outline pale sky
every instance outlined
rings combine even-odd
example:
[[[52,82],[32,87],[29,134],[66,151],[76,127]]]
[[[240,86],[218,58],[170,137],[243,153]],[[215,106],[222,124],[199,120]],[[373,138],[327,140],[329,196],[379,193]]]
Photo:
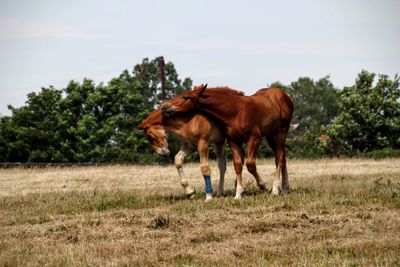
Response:
[[[9,115],[7,105],[20,106],[25,102],[27,93],[52,85],[59,89],[64,88],[71,79],[81,81],[85,76],[97,82],[107,82],[125,69],[130,70],[145,57],[153,58],[161,55],[173,62],[181,78],[192,77],[194,84],[207,83],[211,86],[228,86],[242,90],[249,94],[275,81],[287,84],[304,75],[316,79],[329,75],[335,86],[352,85],[357,74],[363,69],[373,72],[386,74],[393,78],[396,73],[400,73],[400,0],[318,0],[268,1],[202,0],[96,1],[71,0],[67,1],[40,1],[0,0],[0,114]]]

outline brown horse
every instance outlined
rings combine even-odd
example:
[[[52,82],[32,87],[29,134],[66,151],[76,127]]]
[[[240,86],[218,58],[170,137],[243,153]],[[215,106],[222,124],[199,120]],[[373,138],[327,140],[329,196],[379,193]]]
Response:
[[[183,114],[176,116],[172,116],[166,117],[161,114],[160,109],[156,109],[149,114],[147,118],[142,121],[138,128],[144,130],[146,135],[150,141],[153,148],[158,154],[165,155],[169,154],[166,132],[170,132],[177,136],[182,142],[180,150],[175,156],[175,165],[179,174],[182,186],[188,196],[192,196],[195,192],[194,188],[190,187],[183,171],[183,166],[184,158],[197,150],[200,156],[201,170],[206,182],[206,200],[212,199],[212,189],[210,179],[211,170],[208,161],[208,152],[209,144],[215,144],[220,177],[217,196],[222,196],[224,189],[224,179],[226,168],[226,160],[224,155],[223,148],[225,141],[225,136],[223,132],[214,121],[200,114]]]
[[[207,85],[200,85],[191,91],[187,91],[163,103],[161,107],[161,112],[166,116],[171,116],[175,114],[182,114],[188,112],[197,112],[205,114],[215,119],[222,125],[227,137],[233,156],[234,166],[236,174],[237,182],[235,199],[240,199],[244,189],[242,183],[242,169],[244,152],[241,146],[243,143],[247,143],[247,158],[246,165],[248,170],[255,178],[259,187],[266,190],[266,183],[262,181],[257,172],[256,165],[256,157],[262,137],[266,137],[267,140],[274,153],[276,168],[276,172],[272,188],[272,194],[286,193],[289,189],[288,175],[286,166],[285,147],[285,142],[290,125],[293,109],[293,105],[291,100],[282,90],[275,88],[269,88],[261,89],[251,96],[246,96],[242,93],[228,88],[206,89]],[[282,173],[282,180],[280,185],[280,179]]]

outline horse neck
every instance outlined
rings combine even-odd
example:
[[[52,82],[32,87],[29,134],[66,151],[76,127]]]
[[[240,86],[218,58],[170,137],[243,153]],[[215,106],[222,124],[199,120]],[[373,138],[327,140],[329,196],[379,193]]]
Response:
[[[198,104],[199,109],[203,112],[209,115],[222,122],[228,121],[234,119],[239,111],[237,105],[235,104],[238,97],[239,96],[233,95],[228,97],[221,97],[221,93],[220,95],[212,95],[207,98],[200,98]],[[227,103],[234,103],[231,105],[227,105]]]
[[[168,118],[164,118],[162,123],[164,127],[165,130],[169,132],[178,133],[181,128],[188,122],[188,119],[183,117],[175,116],[174,117]]]

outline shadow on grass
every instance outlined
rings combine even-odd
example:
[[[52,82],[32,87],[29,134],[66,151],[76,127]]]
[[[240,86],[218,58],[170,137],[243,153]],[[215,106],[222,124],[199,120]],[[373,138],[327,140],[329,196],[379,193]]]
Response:
[[[167,195],[151,196],[146,198],[156,201],[158,200],[159,201],[171,203],[173,202],[184,201],[188,200],[189,201],[191,200],[188,196],[184,194],[179,194],[181,195]],[[196,194],[193,198],[194,199],[199,197],[195,196],[198,194]]]
[[[100,211],[104,211],[120,209],[144,209],[179,204],[177,208],[190,204],[195,204],[204,203],[205,197],[205,192],[197,193],[190,200],[185,194],[151,195],[140,195],[140,193],[132,191],[117,191],[115,192],[86,192],[50,193],[33,194],[24,196],[14,197],[7,198],[0,202],[0,208],[22,214],[30,214],[30,216],[44,217],[57,214],[76,214],[84,212]],[[255,186],[248,186],[245,190],[243,199],[231,204],[234,206],[249,206],[261,203],[274,201],[280,199],[280,197],[273,196],[267,191],[263,191]],[[214,197],[212,204],[200,205],[208,208],[225,206],[233,200],[235,195],[235,189],[228,189],[221,198]],[[294,188],[288,196],[282,196],[291,198],[296,195],[311,196],[316,194],[315,190],[308,188]]]
[[[185,194],[173,195],[172,194],[168,195],[162,195],[147,197],[147,198],[164,202],[169,202],[188,201],[188,202],[196,200],[205,200],[207,195],[203,192],[196,192],[192,198],[187,197]],[[243,192],[243,196],[257,196],[269,194],[272,190],[266,191],[260,190],[259,188],[253,187],[249,187],[251,188],[246,188],[244,194]],[[214,201],[215,199],[234,198],[236,194],[236,193],[235,189],[229,189],[224,191],[224,193],[222,197],[217,197],[215,192],[214,191],[213,197]]]
[[[254,196],[267,195],[271,195],[272,189],[264,190],[262,190],[257,187],[252,186],[245,189],[244,196]],[[306,195],[312,195],[316,194],[316,190],[312,188],[301,187],[297,187],[297,188],[290,189],[290,191],[286,194],[284,195],[293,195],[297,194]],[[235,191],[236,190],[232,189],[227,191],[225,192],[225,196],[235,196]]]

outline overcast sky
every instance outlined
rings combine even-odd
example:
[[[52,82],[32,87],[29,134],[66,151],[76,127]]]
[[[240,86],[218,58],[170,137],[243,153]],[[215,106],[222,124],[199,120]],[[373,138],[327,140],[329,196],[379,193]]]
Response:
[[[211,86],[229,86],[245,91],[248,95],[275,81],[289,83],[304,75],[316,79],[329,75],[337,87],[353,84],[357,73],[362,69],[393,76],[400,71],[400,0],[365,0],[253,1],[216,0],[112,1],[85,1],[81,0],[59,1],[39,1],[0,0],[0,114],[9,115],[8,104],[18,107],[25,102],[27,93],[40,90],[43,86],[53,85],[58,89],[64,88],[70,79],[81,80],[86,77],[105,83],[126,69],[130,70],[145,57],[164,56],[166,60],[173,62],[181,78],[191,77],[195,84],[207,83]]]

